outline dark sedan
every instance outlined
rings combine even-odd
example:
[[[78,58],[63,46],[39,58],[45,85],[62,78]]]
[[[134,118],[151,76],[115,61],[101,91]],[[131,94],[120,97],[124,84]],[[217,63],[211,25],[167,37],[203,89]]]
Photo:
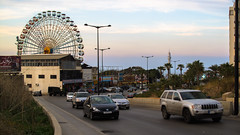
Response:
[[[91,95],[93,96],[89,96],[84,103],[83,108],[84,117],[88,117],[93,120],[94,119],[98,117],[101,118],[111,118],[118,119],[119,117],[119,111],[118,107],[111,98],[105,95]]]

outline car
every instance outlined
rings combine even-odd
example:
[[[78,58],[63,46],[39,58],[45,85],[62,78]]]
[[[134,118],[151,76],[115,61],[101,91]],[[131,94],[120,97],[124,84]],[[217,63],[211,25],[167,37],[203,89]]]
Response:
[[[132,98],[137,94],[134,93],[128,93],[127,98]]]
[[[110,94],[106,94],[116,103],[116,106],[117,104],[119,108],[129,109],[130,108],[130,104],[128,100],[121,94],[109,93]]]
[[[112,99],[106,95],[92,95],[87,98],[83,105],[83,111],[84,117],[88,117],[92,120],[94,120],[96,118],[110,118],[119,119],[119,109],[118,107]]]
[[[221,119],[223,112],[223,108],[222,104],[218,101],[217,100],[209,99],[199,90],[165,90],[162,94],[160,98],[160,106],[162,114],[163,119],[169,119],[171,115],[179,115],[184,117],[184,121],[188,123],[190,123],[195,120],[200,119],[211,118],[215,122],[219,122]]]
[[[67,101],[72,101],[72,98],[74,93],[72,92],[68,92],[66,96],[66,101],[69,102]]]
[[[83,104],[88,96],[89,96],[91,95],[87,92],[75,92],[72,98],[72,108],[76,108],[76,109],[83,106]]]
[[[41,90],[39,91],[35,91],[31,94],[34,96],[42,96]]]

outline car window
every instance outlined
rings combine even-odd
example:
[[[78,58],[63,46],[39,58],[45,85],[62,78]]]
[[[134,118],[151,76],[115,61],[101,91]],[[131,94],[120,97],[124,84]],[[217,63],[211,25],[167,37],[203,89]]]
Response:
[[[198,99],[206,99],[207,97],[201,92],[180,92],[180,94],[183,100]]]
[[[88,93],[78,93],[77,92],[76,97],[87,97],[91,95]]]
[[[123,95],[112,95],[111,98],[114,99],[125,99]]]
[[[167,96],[167,99],[172,99],[173,92],[169,92]]]
[[[179,98],[180,100],[179,94],[176,92],[174,92],[173,99],[175,98]]]
[[[106,96],[95,96],[97,97],[92,97],[91,99],[91,103],[94,104],[109,104],[114,103],[111,98],[110,98]]]
[[[162,96],[162,98],[166,98],[167,92],[164,92]]]

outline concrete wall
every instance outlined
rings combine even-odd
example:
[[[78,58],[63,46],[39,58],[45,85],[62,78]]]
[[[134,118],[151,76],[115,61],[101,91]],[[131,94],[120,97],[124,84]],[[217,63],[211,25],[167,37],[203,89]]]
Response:
[[[157,108],[160,108],[160,98],[128,98],[128,99],[130,102],[130,104],[136,105],[149,106]],[[223,115],[227,116],[232,115],[233,111],[233,102],[231,101],[219,101],[222,103],[224,110]]]

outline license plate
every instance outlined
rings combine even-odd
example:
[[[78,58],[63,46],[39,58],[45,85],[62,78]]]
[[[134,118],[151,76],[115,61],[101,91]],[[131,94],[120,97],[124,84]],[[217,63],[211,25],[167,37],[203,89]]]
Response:
[[[209,109],[208,114],[214,114],[216,112],[212,111],[210,111]]]
[[[109,111],[107,111],[102,113],[106,114],[111,114],[113,112]]]

